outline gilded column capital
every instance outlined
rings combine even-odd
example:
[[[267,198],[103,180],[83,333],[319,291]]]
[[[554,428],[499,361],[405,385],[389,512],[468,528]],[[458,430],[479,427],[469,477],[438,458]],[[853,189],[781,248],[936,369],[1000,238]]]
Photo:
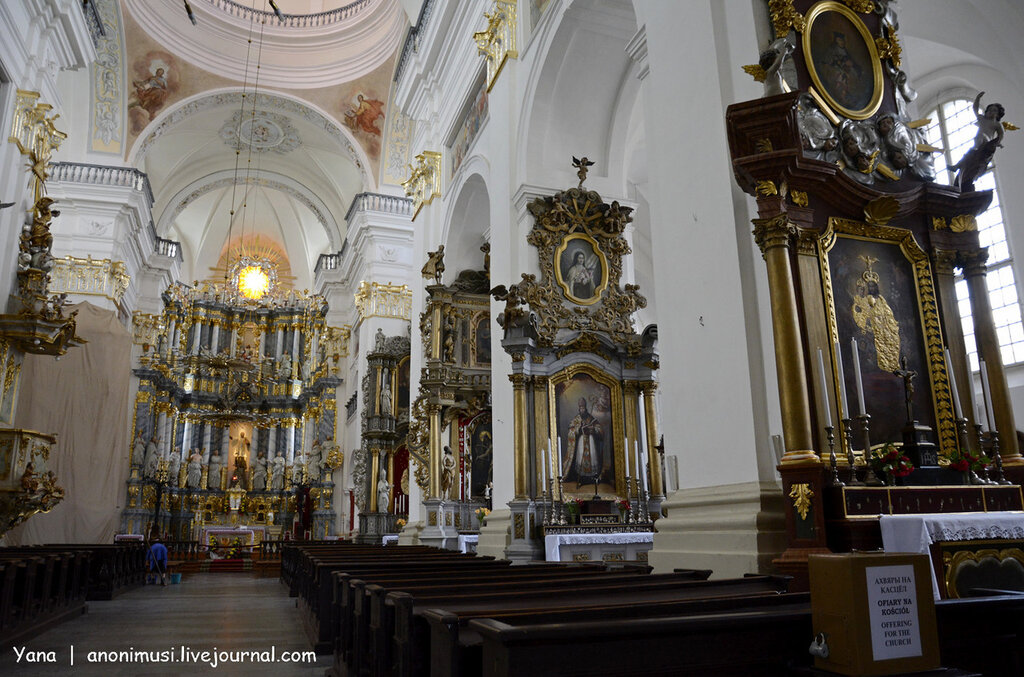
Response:
[[[974,250],[958,252],[959,263],[963,270],[965,277],[971,277],[979,275],[985,275],[987,272],[987,262],[989,253],[987,247],[984,247]]]
[[[788,247],[791,239],[797,232],[796,226],[791,223],[785,213],[769,219],[753,219],[754,228],[753,233],[755,240],[763,255],[770,249],[776,247]]]
[[[952,275],[956,266],[958,265],[958,253],[953,250],[934,249],[932,253],[934,268],[936,274]]]
[[[817,257],[818,253],[819,233],[813,229],[796,227],[796,241],[798,254]]]
[[[509,375],[509,379],[512,383],[515,389],[525,389],[530,380],[530,377],[524,374],[515,373]]]
[[[645,395],[652,394],[657,391],[658,387],[658,383],[654,381],[644,381],[639,383],[640,391]]]

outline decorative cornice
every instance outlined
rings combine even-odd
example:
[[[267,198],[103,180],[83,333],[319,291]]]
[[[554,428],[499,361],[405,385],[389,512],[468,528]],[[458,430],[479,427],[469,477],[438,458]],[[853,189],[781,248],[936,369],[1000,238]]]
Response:
[[[959,263],[963,270],[965,277],[973,277],[979,275],[985,275],[987,272],[987,262],[989,255],[988,247],[983,247],[976,250],[962,251],[958,254]]]
[[[412,310],[412,294],[407,285],[382,284],[375,282],[369,282],[362,281],[354,296],[356,308],[361,320],[373,317],[384,317],[411,320]]]
[[[241,4],[232,0],[206,0],[219,9],[232,16],[240,18],[246,22],[253,21],[265,22],[291,28],[303,28],[327,26],[354,17],[373,0],[357,0],[345,6],[331,10],[308,14],[292,14],[282,13],[279,18],[273,11],[257,10],[250,6]]]

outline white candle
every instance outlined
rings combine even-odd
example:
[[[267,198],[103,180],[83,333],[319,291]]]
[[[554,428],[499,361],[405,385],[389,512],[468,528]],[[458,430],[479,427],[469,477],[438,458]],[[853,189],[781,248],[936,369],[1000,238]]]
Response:
[[[638,442],[634,440],[634,451],[635,465],[638,473],[642,473],[641,458],[641,454]]]
[[[642,481],[643,486],[645,493],[649,493],[649,489],[647,467],[648,466],[647,462],[646,453],[644,453],[641,459],[641,466],[639,470]]]
[[[851,338],[851,344],[853,352],[852,356],[854,363],[855,378],[859,411],[860,416],[866,414],[860,363],[859,354],[857,343],[855,338]]]
[[[838,386],[836,395],[841,419],[849,419],[849,414],[846,395],[845,397],[845,376],[839,340],[834,341],[834,349],[838,374]]]
[[[547,490],[551,476],[552,468],[551,469],[550,446],[550,439],[548,441],[544,451],[544,462],[545,466],[544,475],[544,489]]]
[[[646,449],[648,447],[645,414],[644,400],[643,395],[640,395],[637,404],[638,408],[640,437],[641,447]]]
[[[963,418],[960,399],[954,371],[952,367],[950,356],[948,348],[944,349],[946,366],[950,383],[951,391],[951,395],[954,407],[956,420]]]
[[[987,366],[984,360],[980,360],[980,373],[981,377],[983,394],[986,412],[986,420],[989,430],[996,430],[993,414],[993,406],[987,371]]]
[[[558,455],[557,459],[559,463],[559,465],[556,469],[555,477],[556,479],[562,475],[560,469],[563,463],[563,459],[562,450],[561,440],[560,435],[557,439],[557,449]]]
[[[828,383],[824,366],[822,350],[819,348],[817,353],[818,358],[823,398],[824,402],[824,410],[826,427],[832,428],[832,423],[828,393]]]

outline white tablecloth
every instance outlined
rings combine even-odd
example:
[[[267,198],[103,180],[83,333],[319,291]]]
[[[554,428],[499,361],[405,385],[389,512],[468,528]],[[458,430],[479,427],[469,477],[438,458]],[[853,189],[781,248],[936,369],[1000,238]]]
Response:
[[[954,541],[988,539],[1024,539],[1024,511],[1005,512],[945,514],[881,515],[880,520],[883,548],[887,552],[906,552],[930,554],[929,544],[940,541]],[[932,568],[932,581],[935,598],[939,598],[939,588]]]
[[[641,543],[653,543],[653,532],[621,532],[606,534],[550,534],[545,537],[546,561],[560,561],[560,550],[562,546],[584,544],[618,544]]]
[[[460,534],[458,537],[458,546],[459,552],[464,553],[464,554],[470,552],[469,545],[473,544],[473,552],[475,552],[479,539],[479,534]]]
[[[382,536],[382,545],[397,544],[399,539],[399,534],[387,534]]]

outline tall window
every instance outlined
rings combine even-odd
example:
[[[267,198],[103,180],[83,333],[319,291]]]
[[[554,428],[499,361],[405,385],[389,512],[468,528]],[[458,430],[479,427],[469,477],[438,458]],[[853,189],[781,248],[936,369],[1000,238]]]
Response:
[[[975,182],[976,190],[993,190],[993,199],[988,209],[977,217],[980,243],[989,249],[987,282],[994,320],[1004,365],[1024,362],[1024,326],[1004,223],[993,163],[992,167]],[[958,99],[943,104],[927,115],[932,121],[926,129],[928,143],[946,150],[935,156],[936,180],[952,183],[955,173],[950,167],[961,159],[965,152],[972,147],[976,132],[973,102],[965,99]],[[969,360],[973,371],[978,369],[978,357],[966,280],[960,274],[956,283],[956,291]]]

